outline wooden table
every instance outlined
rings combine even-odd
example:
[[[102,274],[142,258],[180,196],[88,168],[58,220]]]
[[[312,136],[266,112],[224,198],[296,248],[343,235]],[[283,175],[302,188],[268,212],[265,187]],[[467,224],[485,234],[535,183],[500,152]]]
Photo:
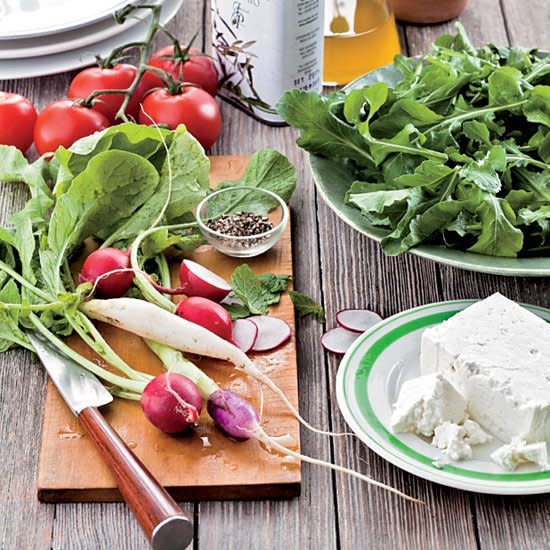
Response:
[[[195,533],[194,547],[206,550],[413,549],[419,550],[486,549],[550,549],[550,502],[547,497],[493,497],[452,490],[421,480],[394,467],[354,440],[330,440],[303,431],[303,452],[352,467],[420,498],[428,505],[416,506],[350,478],[304,464],[302,497],[289,501],[181,503],[185,511],[194,519]],[[337,310],[346,307],[370,307],[386,317],[406,308],[444,299],[484,297],[498,290],[513,299],[550,307],[550,282],[543,279],[503,278],[459,271],[406,254],[397,258],[385,258],[378,245],[344,225],[321,201],[315,191],[304,154],[294,145],[295,133],[287,128],[275,129],[263,126],[223,103],[224,130],[213,154],[248,154],[261,147],[273,147],[288,155],[299,169],[299,187],[292,201],[295,286],[324,304],[330,324]],[[0,546],[1,550],[135,550],[148,548],[136,522],[123,504],[78,504],[48,505],[37,502],[35,485],[45,383],[44,373],[21,351],[0,356]],[[550,49],[550,2],[546,0],[473,0],[460,18],[476,45],[488,42]],[[317,426],[340,431],[346,428],[335,401],[334,382],[339,360],[325,354],[318,343],[324,328],[311,320],[298,322],[301,412]],[[0,88],[25,94],[40,107],[65,94],[72,73],[3,83]],[[171,27],[185,40],[199,29],[203,47],[209,44],[209,9],[198,0],[187,0]],[[441,32],[452,28],[452,23],[431,27],[401,26],[400,33],[404,52],[413,55],[426,51],[429,43]],[[0,195],[2,218],[21,204],[23,198],[17,189],[8,187]]]

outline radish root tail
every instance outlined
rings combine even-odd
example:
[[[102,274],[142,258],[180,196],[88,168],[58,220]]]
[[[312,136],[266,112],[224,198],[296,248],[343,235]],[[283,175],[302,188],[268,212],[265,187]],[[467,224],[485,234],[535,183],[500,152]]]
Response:
[[[406,500],[419,504],[425,504],[424,502],[408,495],[392,487],[382,483],[348,468],[318,459],[307,456],[292,450],[282,445],[275,439],[271,437],[259,426],[254,434],[257,439],[269,448],[273,448],[282,454],[296,458],[309,463],[329,468],[336,471],[349,475],[371,485],[381,488],[398,496]]]
[[[306,420],[302,417],[297,409],[289,400],[285,394],[271,379],[255,366],[251,361],[248,361],[236,367],[261,382],[271,389],[283,402],[301,424],[311,431],[320,434],[335,437],[352,436],[355,434],[348,432],[334,432],[322,430],[313,426]]]

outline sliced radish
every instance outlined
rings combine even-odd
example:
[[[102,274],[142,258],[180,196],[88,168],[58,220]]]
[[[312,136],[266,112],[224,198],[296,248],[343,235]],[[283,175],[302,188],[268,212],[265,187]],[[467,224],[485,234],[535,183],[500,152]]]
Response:
[[[252,349],[256,341],[259,332],[256,324],[249,319],[238,319],[233,322],[233,341],[243,352],[247,353]]]
[[[212,300],[218,302],[224,299],[232,289],[225,280],[205,267],[193,261],[185,259],[180,266],[180,285],[183,292],[189,296],[201,296]]]
[[[341,327],[337,327],[328,331],[322,336],[321,341],[322,346],[328,351],[337,354],[345,354],[346,352],[353,343],[360,335],[360,333],[350,331]]]
[[[356,333],[362,333],[381,321],[383,319],[378,314],[372,311],[364,309],[345,309],[340,311],[336,315],[336,321],[339,326],[349,331]]]
[[[248,319],[258,327],[258,332],[256,340],[251,351],[267,351],[276,348],[288,340],[291,335],[291,327],[284,321],[278,318],[270,316],[255,316]]]

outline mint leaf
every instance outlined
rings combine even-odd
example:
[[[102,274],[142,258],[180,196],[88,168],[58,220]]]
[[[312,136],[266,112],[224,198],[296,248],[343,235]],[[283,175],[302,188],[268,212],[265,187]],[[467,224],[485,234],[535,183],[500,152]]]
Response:
[[[269,305],[278,302],[279,296],[273,293],[263,285],[261,280],[256,276],[247,264],[242,264],[235,269],[230,278],[230,286],[232,287],[234,295],[239,298],[248,309],[251,314],[260,315],[267,313]]]
[[[289,295],[294,306],[295,311],[299,318],[302,318],[309,315],[313,315],[320,323],[325,323],[325,317],[324,308],[308,296],[297,291],[290,290]]]
[[[287,287],[288,283],[290,279],[290,275],[275,275],[271,273],[266,273],[258,276],[258,277],[264,287],[270,292],[274,294],[279,294],[285,291]]]
[[[237,303],[222,303],[223,307],[229,312],[232,320],[234,320],[249,317],[251,314],[250,310],[245,305]]]
[[[271,273],[267,273],[257,276],[253,272],[247,264],[242,264],[235,269],[230,278],[230,284],[232,288],[232,295],[237,297],[243,304],[236,303],[222,304],[231,314],[233,318],[239,318],[246,317],[250,315],[262,315],[268,312],[269,306],[280,302],[280,296],[286,289],[290,276],[286,275],[276,275]]]

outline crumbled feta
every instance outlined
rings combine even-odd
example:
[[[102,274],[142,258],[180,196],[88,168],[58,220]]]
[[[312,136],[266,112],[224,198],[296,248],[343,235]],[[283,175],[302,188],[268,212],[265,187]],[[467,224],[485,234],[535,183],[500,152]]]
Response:
[[[543,441],[550,442],[550,327],[548,323],[514,302],[497,293],[467,308],[441,324],[423,332],[421,348],[421,368],[423,374],[441,373],[468,402],[468,412],[471,417],[500,439],[509,441],[516,436],[529,442]]]
[[[468,444],[472,446],[477,445],[482,445],[492,440],[492,436],[485,432],[478,423],[470,419],[466,419],[463,423],[463,427],[465,431],[465,438]]]
[[[432,444],[441,450],[451,461],[457,461],[472,458],[472,446],[482,444],[488,442],[492,437],[484,432],[480,426],[474,421],[466,419],[462,425],[448,421],[443,423],[435,428]]]
[[[514,438],[510,444],[501,446],[491,454],[491,459],[499,465],[508,470],[514,470],[522,464],[531,463],[538,465],[541,470],[550,469],[548,462],[547,446],[545,442],[527,443],[519,438]]]
[[[395,404],[391,420],[391,425],[394,432],[412,432],[427,436],[433,435],[435,428],[445,421],[458,423],[464,419],[465,415],[466,401],[441,374],[436,373],[407,381],[401,387],[398,400]]]
[[[432,444],[441,450],[450,460],[457,461],[471,458],[472,454],[471,446],[465,440],[465,431],[463,427],[455,423],[445,422],[435,428]]]

